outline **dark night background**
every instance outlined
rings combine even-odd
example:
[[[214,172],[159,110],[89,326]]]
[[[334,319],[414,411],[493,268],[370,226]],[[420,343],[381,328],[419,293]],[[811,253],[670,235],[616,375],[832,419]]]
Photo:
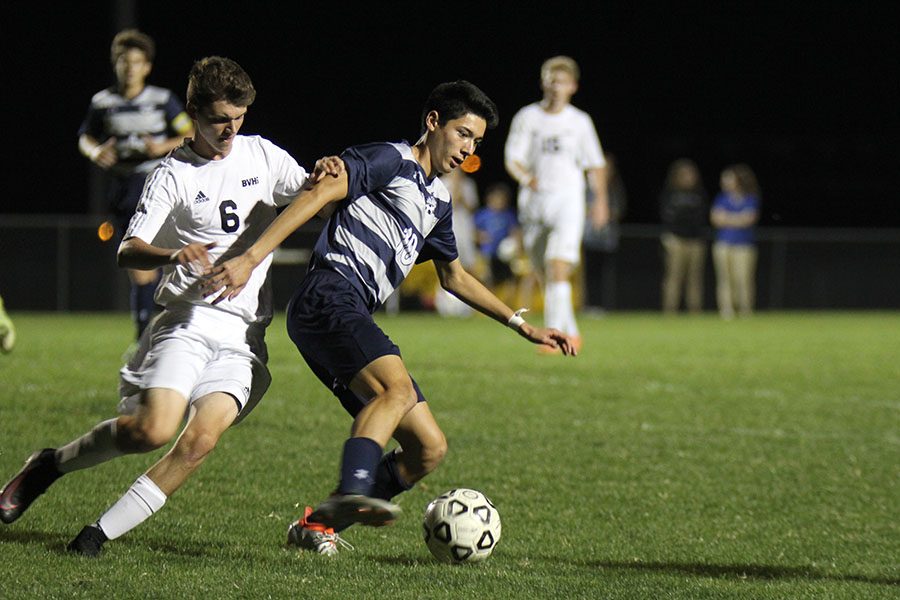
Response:
[[[262,134],[289,150],[303,165],[355,143],[417,137],[420,106],[435,83],[465,77],[480,86],[499,104],[502,121],[480,151],[485,165],[476,177],[480,187],[503,177],[502,150],[510,118],[518,108],[539,98],[538,69],[545,57],[568,53],[580,63],[584,78],[573,103],[592,114],[605,150],[617,156],[629,196],[628,223],[657,222],[656,198],[669,162],[684,155],[699,162],[708,191],[716,193],[721,167],[743,161],[755,168],[763,190],[763,225],[898,227],[897,195],[899,75],[897,21],[886,4],[861,2],[739,3],[557,3],[501,2],[493,3],[385,2],[316,4],[271,2],[24,2],[4,2],[0,35],[5,134],[4,196],[0,213],[87,213],[88,162],[78,154],[76,132],[93,93],[113,82],[107,49],[117,26],[133,16],[137,26],[157,39],[158,55],[149,82],[174,89],[183,100],[187,73],[193,60],[214,53],[234,58],[251,74],[259,94],[242,132]]]

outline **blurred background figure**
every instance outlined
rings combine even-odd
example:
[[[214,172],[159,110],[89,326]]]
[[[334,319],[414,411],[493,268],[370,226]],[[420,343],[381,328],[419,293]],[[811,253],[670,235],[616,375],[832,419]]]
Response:
[[[451,194],[453,230],[460,262],[468,272],[478,274],[477,261],[476,238],[473,214],[479,205],[479,196],[476,182],[461,169],[457,167],[440,178]],[[438,283],[435,276],[435,308],[441,316],[463,317],[472,314],[472,308],[442,288]]]
[[[575,347],[581,349],[582,341],[576,319],[571,278],[581,258],[581,249],[586,213],[586,178],[596,199],[588,216],[596,228],[604,227],[609,217],[606,180],[606,163],[598,136],[590,115],[572,105],[571,100],[579,86],[580,68],[571,57],[557,56],[546,60],[540,68],[542,99],[520,109],[513,117],[504,151],[506,171],[519,183],[518,205],[524,245],[536,273],[541,273],[544,286],[544,325],[561,331],[575,338]]]
[[[14,325],[6,312],[2,296],[0,296],[0,352],[5,353],[11,352],[15,344],[16,338],[16,334]]]
[[[733,319],[736,310],[742,316],[751,315],[755,304],[755,277],[757,257],[754,228],[759,218],[760,194],[757,178],[751,168],[745,164],[738,164],[724,168],[720,180],[721,191],[713,203],[710,219],[716,230],[716,240],[713,247],[713,255],[717,281],[717,301],[720,315],[725,319]]]
[[[120,241],[135,210],[147,176],[167,153],[181,144],[183,138],[193,136],[192,124],[181,102],[170,90],[145,84],[155,56],[155,42],[151,37],[133,28],[118,32],[112,42],[110,56],[116,80],[114,85],[95,94],[79,130],[78,148],[83,155],[105,172],[109,212],[114,216],[115,240]],[[128,270],[131,287],[130,302],[138,339],[152,317],[155,307],[153,298],[160,271]]]
[[[488,285],[496,295],[508,305],[519,305],[517,278],[514,272],[515,261],[519,260],[521,249],[520,232],[515,212],[511,207],[512,197],[512,190],[507,184],[499,182],[488,186],[485,196],[485,206],[475,213],[474,220],[479,251],[488,266],[486,280]]]
[[[698,167],[692,160],[681,158],[670,165],[663,190],[660,197],[660,213],[663,229],[661,239],[664,261],[664,275],[662,285],[662,308],[665,313],[672,314],[678,312],[683,294],[687,310],[691,313],[698,313],[702,310],[706,253],[705,231],[709,207],[707,194],[704,189]]]
[[[620,225],[627,208],[627,192],[617,167],[615,157],[610,154],[606,154],[607,197],[609,209],[609,221],[605,226],[597,228],[589,217],[586,221],[583,243],[584,255],[584,306],[587,311],[613,310],[616,291],[616,269],[615,260],[620,238]],[[594,195],[589,193],[588,214],[593,211]]]

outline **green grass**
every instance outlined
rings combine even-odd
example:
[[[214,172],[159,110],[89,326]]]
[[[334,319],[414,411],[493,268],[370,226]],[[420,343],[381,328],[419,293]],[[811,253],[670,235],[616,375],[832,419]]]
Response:
[[[399,501],[407,514],[391,529],[354,528],[345,535],[358,548],[330,560],[282,548],[288,522],[331,490],[350,419],[301,362],[278,318],[268,333],[274,384],[261,405],[245,422],[227,433],[200,472],[147,523],[108,545],[98,561],[69,556],[62,549],[83,525],[96,519],[159,454],[127,457],[62,479],[18,523],[0,527],[0,598],[32,597],[151,598],[215,598],[900,598],[900,313],[761,314],[749,320],[725,323],[712,316],[669,319],[654,315],[616,315],[582,322],[587,346],[579,358],[542,357],[511,332],[480,317],[457,322],[424,315],[379,319],[400,347],[448,437],[451,451],[440,469]],[[6,480],[33,449],[64,443],[115,412],[118,358],[129,340],[130,325],[125,315],[14,314],[20,339],[14,353],[0,358],[0,479]],[[453,567],[433,562],[420,536],[420,516],[431,497],[458,485],[481,489],[499,506],[504,536],[493,557],[480,565]]]

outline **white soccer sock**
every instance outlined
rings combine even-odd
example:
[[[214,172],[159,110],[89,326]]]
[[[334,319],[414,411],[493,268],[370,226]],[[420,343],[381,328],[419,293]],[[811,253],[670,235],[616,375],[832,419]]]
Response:
[[[544,291],[544,326],[548,328],[555,328],[560,329],[561,323],[560,319],[559,304],[557,299],[556,286],[556,282],[547,282]]]
[[[577,336],[579,332],[575,318],[572,297],[572,287],[570,282],[566,281],[548,282],[545,293],[545,326],[555,328],[567,334]]]
[[[142,474],[129,489],[108,511],[101,516],[97,523],[110,540],[117,538],[134,528],[158,511],[165,504],[167,497],[148,476]]]
[[[117,419],[114,418],[103,422],[94,427],[90,432],[66,445],[59,448],[56,452],[57,469],[61,472],[66,473],[94,466],[125,454],[115,446],[116,423]]]

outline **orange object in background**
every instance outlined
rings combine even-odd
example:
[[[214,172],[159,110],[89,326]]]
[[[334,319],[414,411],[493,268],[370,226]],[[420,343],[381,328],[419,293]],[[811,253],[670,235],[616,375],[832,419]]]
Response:
[[[105,221],[98,226],[97,233],[98,237],[102,242],[106,242],[110,240],[113,236],[115,231],[114,227],[111,222]]]
[[[467,157],[460,166],[463,172],[468,173],[473,173],[479,170],[481,166],[481,160],[479,156],[472,154]]]

